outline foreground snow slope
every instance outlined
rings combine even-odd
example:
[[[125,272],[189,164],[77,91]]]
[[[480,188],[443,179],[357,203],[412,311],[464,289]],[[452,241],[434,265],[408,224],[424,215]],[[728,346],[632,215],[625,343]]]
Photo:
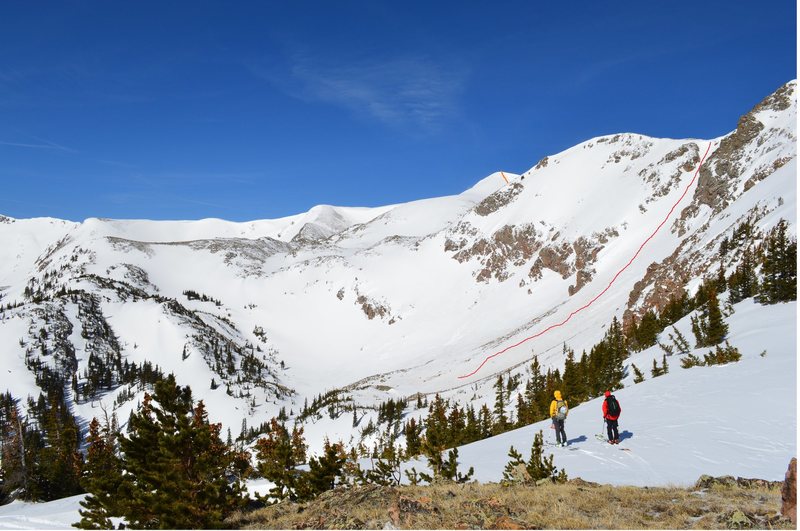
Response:
[[[596,439],[595,434],[605,433],[601,413],[602,399],[594,400],[571,409],[566,425],[566,431],[570,444],[567,448],[549,447],[559,468],[564,468],[569,476],[602,483],[639,486],[692,485],[701,474],[752,477],[776,481],[783,480],[790,458],[797,455],[797,399],[796,302],[762,307],[750,299],[735,306],[736,312],[729,319],[729,340],[743,354],[741,362],[718,366],[681,369],[678,356],[668,358],[669,374],[634,385],[630,381],[625,388],[615,392],[623,409],[619,424],[621,443],[615,447]],[[546,441],[555,442],[549,420],[461,447],[459,457],[463,471],[470,465],[475,467],[475,478],[480,481],[501,481],[509,447],[513,445],[527,460],[535,433],[542,429]],[[653,358],[662,359],[657,347],[637,354],[632,361],[646,370]],[[688,317],[676,325],[690,339]],[[710,349],[698,349],[695,354],[701,357]]]

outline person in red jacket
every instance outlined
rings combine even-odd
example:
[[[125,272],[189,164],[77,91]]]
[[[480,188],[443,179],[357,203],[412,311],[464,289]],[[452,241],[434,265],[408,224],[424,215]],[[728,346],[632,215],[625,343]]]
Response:
[[[605,391],[605,398],[602,405],[603,417],[607,425],[608,441],[611,444],[619,444],[618,421],[619,417],[621,414],[621,407],[615,397],[609,391]]]

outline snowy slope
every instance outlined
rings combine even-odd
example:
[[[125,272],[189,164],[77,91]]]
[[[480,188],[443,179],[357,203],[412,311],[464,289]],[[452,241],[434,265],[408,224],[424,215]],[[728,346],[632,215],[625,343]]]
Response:
[[[797,455],[796,302],[764,307],[747,300],[736,306],[736,311],[729,321],[729,340],[744,354],[740,362],[720,366],[681,368],[676,355],[669,359],[669,374],[634,385],[628,381],[625,388],[615,392],[623,410],[619,425],[621,443],[616,447],[597,440],[594,434],[605,433],[601,414],[602,398],[585,403],[571,410],[565,427],[570,445],[566,448],[549,448],[557,467],[564,468],[569,476],[602,483],[644,486],[669,485],[691,486],[701,474],[751,477],[777,481],[782,480],[790,459]],[[513,445],[527,460],[534,433],[542,430],[546,441],[555,442],[548,420],[459,448],[459,461],[475,467],[475,478],[481,481],[501,481],[509,447]],[[656,347],[637,354],[631,361],[644,368],[656,357],[660,364],[662,352]],[[689,320],[685,318],[675,326],[691,338]],[[709,349],[700,349],[694,353],[701,357]]]
[[[735,131],[716,139],[658,139],[630,133],[594,138],[543,160],[524,174],[494,173],[461,194],[375,208],[317,206],[308,212],[281,219],[234,223],[221,220],[167,221],[89,219],[81,224],[48,219],[0,221],[0,305],[22,304],[0,313],[0,388],[20,397],[38,393],[25,357],[37,355],[40,329],[48,331],[45,362],[58,365],[54,323],[68,323],[80,379],[95,346],[84,339],[87,301],[57,295],[61,287],[98,298],[94,318],[112,329],[122,359],[132,362],[152,361],[175,376],[208,404],[210,415],[238,435],[243,419],[252,427],[276,415],[281,408],[296,415],[304,402],[328,390],[341,389],[364,413],[386,399],[437,393],[475,406],[492,401],[491,385],[499,373],[520,373],[535,353],[545,369],[563,367],[563,343],[580,352],[598,342],[610,320],[657,306],[667,293],[695,289],[703,276],[716,269],[719,241],[750,215],[763,231],[785,218],[796,235],[796,82],[791,82],[750,112]],[[305,426],[312,450],[320,448],[324,435],[347,441],[356,434],[349,415],[332,420],[326,416]],[[119,388],[75,405],[76,412],[87,421],[126,389]],[[220,374],[208,338],[233,347],[234,372]],[[243,352],[250,352],[264,364],[263,380],[241,382]],[[545,334],[490,360],[480,371],[465,379],[490,355],[561,322]],[[142,395],[137,390],[118,412],[123,420]],[[212,300],[189,300],[186,290],[201,293]],[[25,296],[26,288],[43,293],[40,302]],[[729,272],[737,264],[733,255],[724,264]],[[702,171],[697,167],[707,152]]]
[[[739,347],[743,354],[741,362],[720,366],[681,369],[676,356],[669,359],[670,373],[635,385],[630,382],[616,394],[623,408],[620,424],[621,444],[611,446],[594,438],[602,429],[600,398],[571,409],[566,425],[570,445],[566,448],[547,447],[557,467],[565,469],[569,477],[616,485],[658,486],[667,485],[690,486],[703,474],[752,477],[776,481],[782,480],[789,460],[797,453],[796,424],[796,330],[797,306],[793,303],[763,307],[748,299],[735,306],[735,312],[729,320],[731,342]],[[542,429],[546,442],[554,441],[548,420],[459,448],[460,470],[475,467],[475,479],[482,482],[501,480],[509,449],[512,445],[527,458],[534,434]],[[83,495],[40,504],[16,502],[0,508],[0,529],[59,529],[79,520],[78,505]],[[661,354],[650,349],[637,354],[634,362],[642,366]],[[688,335],[689,323],[686,317],[675,326]],[[417,459],[404,467],[425,470],[425,464]]]

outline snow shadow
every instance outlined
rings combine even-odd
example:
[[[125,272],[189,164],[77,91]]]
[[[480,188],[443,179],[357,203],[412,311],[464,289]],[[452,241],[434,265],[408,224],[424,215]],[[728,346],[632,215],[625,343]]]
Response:
[[[569,438],[567,442],[569,446],[570,445],[577,443],[584,442],[588,439],[585,435],[581,435],[581,436],[576,438],[570,439]]]
[[[624,430],[619,433],[619,440],[621,441],[632,438],[633,437],[633,433],[629,431],[625,430]]]

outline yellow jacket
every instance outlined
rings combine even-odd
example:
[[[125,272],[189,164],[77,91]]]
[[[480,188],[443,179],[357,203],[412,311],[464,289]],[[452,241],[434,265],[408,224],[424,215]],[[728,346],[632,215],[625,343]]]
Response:
[[[550,407],[550,417],[555,418],[557,411],[557,401],[563,400],[564,404],[568,406],[567,401],[562,399],[561,391],[555,391],[554,394],[555,400],[552,401]]]

